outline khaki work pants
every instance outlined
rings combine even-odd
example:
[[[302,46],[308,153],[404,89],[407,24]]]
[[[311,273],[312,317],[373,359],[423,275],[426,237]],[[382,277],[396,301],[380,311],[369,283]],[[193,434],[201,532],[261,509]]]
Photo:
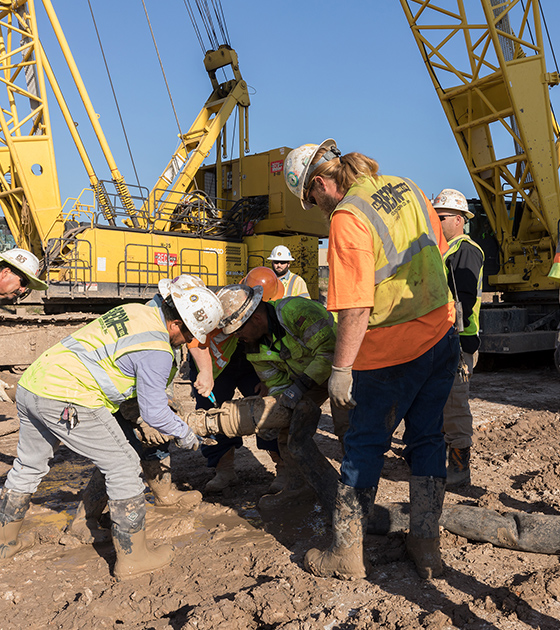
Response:
[[[469,381],[463,381],[458,373],[457,373],[448,399],[443,412],[444,418],[443,427],[443,431],[445,435],[445,441],[449,448],[455,448],[464,449],[472,446],[473,424],[473,420],[469,403],[469,396],[470,386]],[[478,350],[474,355],[462,352],[471,377],[478,358]]]

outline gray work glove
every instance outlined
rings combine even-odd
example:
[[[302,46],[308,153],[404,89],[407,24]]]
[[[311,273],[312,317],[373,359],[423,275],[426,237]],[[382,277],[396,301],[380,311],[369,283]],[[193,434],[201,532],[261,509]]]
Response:
[[[351,395],[353,382],[352,371],[352,367],[337,367],[333,366],[331,375],[328,382],[328,390],[331,403],[340,408],[350,409],[356,407],[356,402]]]
[[[151,446],[156,446],[166,444],[171,438],[162,434],[156,429],[144,422],[137,427],[137,429],[140,435],[140,439],[148,445]]]
[[[13,400],[6,392],[6,390],[13,389],[14,386],[7,383],[2,380],[0,380],[0,400],[3,402],[13,402]]]
[[[188,431],[186,436],[181,438],[175,438],[175,443],[179,448],[189,450],[198,450],[201,440],[188,426]]]
[[[285,407],[290,409],[294,409],[302,397],[304,392],[300,388],[296,383],[294,383],[281,394],[278,400],[279,404]]]

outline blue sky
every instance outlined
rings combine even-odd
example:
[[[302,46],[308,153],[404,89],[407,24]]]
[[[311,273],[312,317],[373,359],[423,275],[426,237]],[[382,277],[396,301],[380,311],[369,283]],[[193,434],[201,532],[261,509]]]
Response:
[[[282,146],[296,146],[334,136],[343,152],[359,151],[377,159],[383,172],[413,178],[429,197],[445,187],[461,189],[468,197],[476,194],[398,0],[300,1],[222,0],[231,42],[238,53],[241,71],[251,90],[250,153]],[[91,0],[141,183],[151,188],[176,147],[178,130],[160,71],[141,1]],[[183,132],[187,131],[211,91],[202,61],[203,55],[182,0],[145,0]],[[54,5],[118,165],[128,182],[136,183],[106,75],[86,0],[54,0]],[[51,98],[51,113],[62,198],[76,196],[89,182]],[[45,47],[101,179],[109,179],[108,172],[92,140],[85,117],[67,83],[44,11],[38,10],[39,30]],[[541,0],[554,43],[560,41],[560,4],[555,0]],[[560,112],[560,86],[551,91],[552,102]]]

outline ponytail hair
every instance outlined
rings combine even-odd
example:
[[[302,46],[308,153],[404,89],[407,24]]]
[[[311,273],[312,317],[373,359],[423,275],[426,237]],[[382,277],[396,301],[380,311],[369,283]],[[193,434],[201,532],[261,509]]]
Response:
[[[339,191],[345,194],[352,185],[361,177],[377,177],[379,166],[376,161],[358,152],[353,152],[341,156],[323,163],[313,172],[312,179],[319,175],[334,180]],[[328,149],[326,148],[317,152],[314,158],[313,163],[317,162]]]

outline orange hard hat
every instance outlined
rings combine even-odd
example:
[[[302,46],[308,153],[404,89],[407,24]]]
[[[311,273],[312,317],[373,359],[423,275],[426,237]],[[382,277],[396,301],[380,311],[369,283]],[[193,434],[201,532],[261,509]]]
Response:
[[[279,280],[277,280],[278,290],[276,295],[271,298],[272,301],[278,300],[282,298],[284,295],[285,290],[284,287],[283,283]]]
[[[250,271],[242,282],[251,287],[262,286],[263,290],[263,295],[262,300],[266,302],[267,301],[278,299],[283,296],[284,288],[282,284],[278,279],[273,270],[267,267],[260,266],[255,268]],[[279,294],[281,288],[281,294]]]

